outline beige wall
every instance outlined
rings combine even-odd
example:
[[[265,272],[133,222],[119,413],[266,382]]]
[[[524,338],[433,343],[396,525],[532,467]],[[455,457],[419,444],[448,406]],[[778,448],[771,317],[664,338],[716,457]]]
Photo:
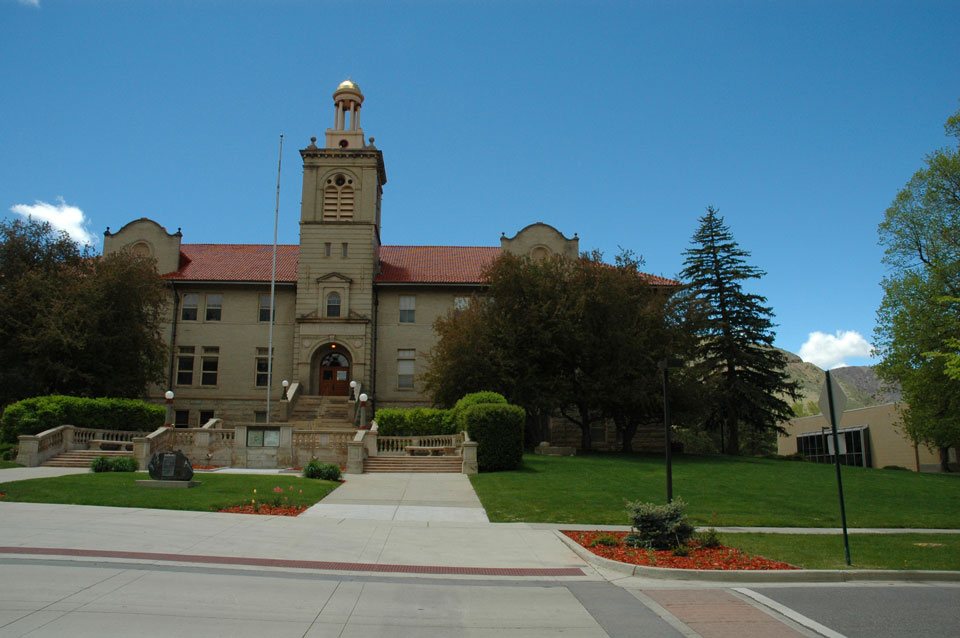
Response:
[[[270,293],[269,284],[260,285],[177,283],[175,290],[180,299],[177,315],[182,313],[183,294],[197,293],[200,297],[197,320],[184,320],[178,315],[172,364],[172,389],[175,393],[174,410],[190,410],[190,424],[196,426],[199,422],[199,411],[213,411],[215,416],[228,422],[255,421],[255,412],[266,410],[266,387],[256,385],[256,365],[257,349],[269,346],[269,322],[259,322],[259,297]],[[282,394],[282,379],[293,380],[293,329],[296,292],[292,285],[278,285],[276,293],[276,321],[274,327],[274,353],[271,398],[278,402]],[[216,386],[201,386],[201,363],[204,346],[219,348]],[[189,385],[177,384],[177,357],[180,346],[194,346],[193,382]],[[207,294],[223,294],[220,321],[206,321],[205,316],[205,303]],[[151,387],[150,397],[160,402],[168,385]],[[170,345],[172,328],[169,318],[163,329],[164,340]],[[279,409],[275,403],[270,407],[275,419]],[[167,306],[172,313],[173,303]]]
[[[839,427],[843,428],[861,426],[868,426],[872,467],[898,466],[921,471],[939,471],[939,458],[936,452],[920,445],[915,455],[914,444],[906,438],[897,427],[900,421],[896,403],[845,411]],[[778,436],[778,453],[782,455],[796,454],[797,450],[797,434],[818,432],[831,426],[823,414],[791,420],[781,425],[789,434]],[[917,465],[917,453],[919,457],[919,469]]]
[[[152,220],[143,217],[127,224],[115,233],[105,232],[103,252],[105,255],[122,250],[130,250],[142,255],[152,257],[157,260],[157,269],[159,273],[163,274],[179,270],[181,232],[170,234],[161,226]]]
[[[478,287],[430,286],[378,286],[377,364],[376,407],[404,407],[432,404],[431,398],[423,394],[423,386],[418,377],[427,370],[427,356],[437,341],[433,326],[436,319],[447,314],[453,307],[455,297],[469,297],[477,292]],[[402,349],[413,349],[417,352],[414,367],[415,378],[413,390],[398,388],[397,380],[398,352]],[[415,296],[415,321],[411,323],[399,323],[399,297]]]

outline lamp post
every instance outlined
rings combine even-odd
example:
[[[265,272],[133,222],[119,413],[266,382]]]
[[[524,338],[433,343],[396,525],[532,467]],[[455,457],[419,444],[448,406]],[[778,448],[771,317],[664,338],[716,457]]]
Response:
[[[288,400],[288,388],[290,384],[291,383],[287,380],[285,378],[282,382],[283,391],[282,392],[282,400]]]
[[[366,429],[366,420],[365,416],[366,408],[366,403],[368,399],[368,395],[365,393],[361,393],[359,397],[360,405],[360,429]]]
[[[356,399],[356,395],[355,393],[357,385],[357,381],[355,380],[351,380],[349,384],[350,390],[350,397],[351,401]]]
[[[667,358],[658,362],[658,367],[662,372],[662,377],[664,401],[665,454],[666,468],[666,477],[667,499],[668,503],[672,502],[672,451],[668,394],[668,369],[671,367],[681,367],[683,363],[681,360],[673,358]]]
[[[164,393],[166,407],[165,420],[164,427],[173,427],[172,420],[173,422],[173,403],[174,395],[173,391],[169,390]]]

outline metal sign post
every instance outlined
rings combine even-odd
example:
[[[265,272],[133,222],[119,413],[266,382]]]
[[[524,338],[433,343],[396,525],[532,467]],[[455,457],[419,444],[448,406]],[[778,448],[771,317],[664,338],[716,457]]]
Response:
[[[840,449],[838,435],[838,425],[843,416],[843,412],[846,402],[846,396],[836,381],[832,380],[828,369],[826,375],[825,392],[821,391],[821,398],[819,403],[822,413],[827,416],[832,426],[833,445],[841,514],[846,564],[850,566],[851,562],[842,483],[840,464]]]
[[[674,358],[668,358],[658,362],[658,367],[662,372],[662,377],[664,401],[665,454],[666,472],[667,504],[671,502],[673,498],[672,491],[672,468],[670,418],[668,396],[668,368],[673,367],[680,367],[684,364],[681,360]]]

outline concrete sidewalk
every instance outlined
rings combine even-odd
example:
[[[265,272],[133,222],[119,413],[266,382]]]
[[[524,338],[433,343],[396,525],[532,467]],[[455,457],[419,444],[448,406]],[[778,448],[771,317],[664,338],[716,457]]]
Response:
[[[487,516],[467,477],[463,474],[401,473],[377,473],[358,475],[346,475],[346,482],[300,516],[335,519],[454,522],[479,523],[489,523]]]

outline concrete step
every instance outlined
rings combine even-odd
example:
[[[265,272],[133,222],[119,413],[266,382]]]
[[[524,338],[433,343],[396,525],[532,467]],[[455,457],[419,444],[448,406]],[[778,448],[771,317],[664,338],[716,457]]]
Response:
[[[111,457],[118,457],[123,456],[130,457],[134,456],[131,452],[117,451],[81,450],[75,450],[73,451],[65,452],[42,463],[41,466],[52,467],[89,467],[90,463],[96,458],[100,456]]]
[[[425,472],[460,473],[462,469],[462,457],[401,457],[371,457],[364,460],[364,472]]]

